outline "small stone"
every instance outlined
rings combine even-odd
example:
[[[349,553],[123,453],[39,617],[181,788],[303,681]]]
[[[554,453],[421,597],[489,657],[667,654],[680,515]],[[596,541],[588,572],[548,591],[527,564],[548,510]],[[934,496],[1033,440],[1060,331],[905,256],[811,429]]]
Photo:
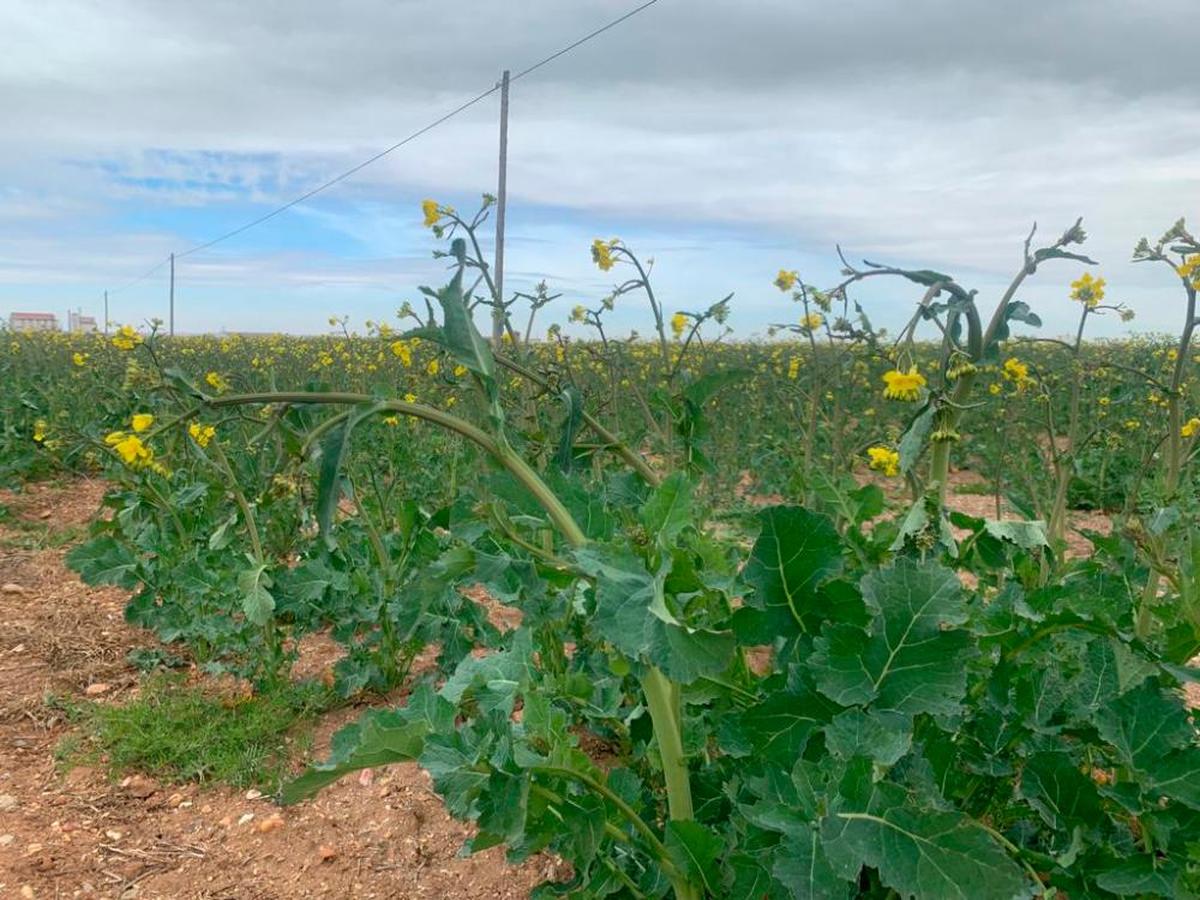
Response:
[[[276,813],[258,822],[256,828],[259,833],[266,833],[280,829],[284,827],[285,822],[283,818],[280,814]]]
[[[26,589],[19,584],[10,582],[0,586],[0,593],[8,595],[17,595],[26,593]]]
[[[105,683],[94,683],[87,686],[84,692],[86,696],[92,697],[101,695],[107,692],[111,689],[109,684]]]
[[[14,843],[16,837],[12,834],[7,833],[0,836],[0,847],[7,847]]]
[[[255,818],[255,815],[252,813],[244,813],[239,819],[237,824],[240,826],[247,824]]]
[[[262,792],[255,789],[251,789],[246,792],[245,797],[246,800],[251,801],[257,800],[263,797]]]
[[[105,835],[109,840],[114,841],[119,841],[123,837],[123,833],[119,831],[115,830],[106,830]]]
[[[2,794],[0,797],[0,813],[13,811],[17,809],[19,805],[17,798],[10,794]]]
[[[42,843],[29,843],[26,848],[26,855],[32,856],[42,851],[43,847]]]
[[[321,862],[326,863],[330,862],[337,858],[338,854],[337,850],[333,847],[326,844],[321,844],[318,850],[318,855]]]
[[[178,808],[184,801],[184,796],[182,793],[176,792],[169,797],[167,801],[167,805],[172,808]]]
[[[26,884],[21,887],[20,892],[21,897],[30,900],[36,896],[34,888],[30,884]]]
[[[121,782],[121,786],[129,792],[133,797],[140,799],[146,799],[157,791],[157,785],[149,779],[140,775],[133,775],[125,779]]]
[[[233,820],[231,816],[227,816],[222,818],[219,822],[220,825],[225,828],[230,828],[233,824]]]

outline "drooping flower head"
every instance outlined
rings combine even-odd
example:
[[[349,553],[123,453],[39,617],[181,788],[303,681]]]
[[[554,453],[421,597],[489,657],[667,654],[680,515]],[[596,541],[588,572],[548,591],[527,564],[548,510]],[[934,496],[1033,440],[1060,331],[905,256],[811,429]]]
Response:
[[[591,253],[593,261],[601,271],[610,271],[615,263],[612,251],[619,243],[618,239],[612,239],[606,242],[600,239],[595,239],[592,244],[591,249]]]
[[[798,273],[793,270],[787,270],[781,269],[773,283],[782,292],[787,292],[791,290],[799,279]]]
[[[883,373],[882,380],[886,383],[883,395],[886,399],[892,399],[907,402],[913,402],[919,399],[921,390],[926,384],[926,378],[919,373],[917,366],[913,363],[907,371],[896,369]]]

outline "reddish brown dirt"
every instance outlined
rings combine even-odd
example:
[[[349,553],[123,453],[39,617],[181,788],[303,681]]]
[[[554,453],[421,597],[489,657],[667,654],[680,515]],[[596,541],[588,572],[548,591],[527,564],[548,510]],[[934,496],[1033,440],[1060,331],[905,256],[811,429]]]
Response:
[[[63,488],[36,484],[22,494],[0,493],[0,500],[18,520],[0,528],[0,629],[0,897],[207,900],[270,900],[301,897],[458,899],[525,898],[535,883],[564,874],[558,861],[542,857],[518,867],[506,865],[498,848],[466,859],[458,855],[469,829],[447,817],[425,774],[413,765],[397,765],[341,780],[315,799],[281,811],[267,799],[228,788],[159,784],[140,776],[115,782],[103,771],[79,767],[64,775],[55,763],[54,750],[71,729],[45,700],[53,695],[95,699],[118,703],[137,687],[137,674],[124,660],[130,647],[154,644],[150,636],[123,623],[124,592],[86,587],[62,564],[63,550],[47,548],[45,539],[64,528],[82,526],[95,515],[103,485],[79,481]],[[305,671],[321,671],[337,656],[318,637],[303,644]],[[314,755],[324,755],[331,732],[357,713],[346,708],[328,716],[318,729]]]

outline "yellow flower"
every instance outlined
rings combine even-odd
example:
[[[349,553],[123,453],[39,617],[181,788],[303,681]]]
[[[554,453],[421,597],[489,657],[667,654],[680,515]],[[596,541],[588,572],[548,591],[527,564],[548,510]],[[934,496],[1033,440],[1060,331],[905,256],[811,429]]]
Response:
[[[886,385],[883,394],[884,398],[912,402],[918,400],[920,395],[920,391],[926,384],[926,378],[919,373],[917,366],[913,364],[907,372],[896,369],[883,374],[882,379]]]
[[[152,414],[144,413],[132,415],[131,422],[131,427],[135,433],[142,433],[148,430],[153,424],[155,418]]]
[[[1085,272],[1079,279],[1071,283],[1071,299],[1085,304],[1090,308],[1094,308],[1104,299],[1106,282],[1103,278],[1095,278],[1089,273]]]
[[[421,204],[424,220],[423,225],[428,228],[432,227],[438,223],[443,215],[440,210],[437,202],[431,199],[426,199]]]
[[[435,376],[440,372],[440,362],[435,358],[429,361],[426,367],[427,375]]]
[[[683,312],[677,312],[671,317],[670,326],[675,339],[679,339],[687,326],[688,318]]]
[[[391,352],[399,359],[402,365],[406,368],[410,367],[412,363],[412,353],[410,344],[402,340],[398,340],[391,343],[390,348]]]
[[[812,312],[802,317],[800,321],[801,327],[806,330],[811,331],[821,327],[824,323],[824,318],[820,313]]]
[[[143,342],[143,338],[131,325],[123,325],[117,331],[112,338],[112,344],[120,350],[125,351],[129,351]]]
[[[417,402],[417,398],[416,395],[410,392],[405,394],[404,401],[411,404]]]
[[[467,369],[465,365],[459,364],[454,367],[453,372],[454,377],[462,377],[467,374]]]
[[[45,420],[41,419],[37,419],[34,423],[32,437],[33,441],[40,444],[44,442],[46,438],[48,430],[48,426]]]
[[[89,354],[80,352],[73,353],[72,359],[75,366],[80,367],[85,366],[89,357]]]
[[[210,425],[204,425],[194,422],[189,425],[188,432],[195,442],[202,448],[206,448],[215,435],[215,427]]]
[[[791,290],[799,279],[798,273],[795,271],[781,269],[773,283],[782,292],[786,292]]]
[[[1181,435],[1187,439],[1200,432],[1200,417],[1192,417],[1181,427]],[[35,433],[35,440],[37,439]]]
[[[137,436],[120,431],[111,433],[105,437],[105,443],[112,447],[126,465],[132,468],[140,468],[148,466],[152,462],[153,453]]]
[[[611,251],[617,246],[618,240],[614,239],[607,242],[600,239],[595,239],[592,244],[591,249],[592,258],[596,265],[603,271],[609,271],[613,266],[615,262]]]
[[[800,368],[800,358],[795,356],[790,359],[787,373],[787,377],[792,380],[796,380],[798,376]]]
[[[395,427],[399,425],[399,416],[394,414],[393,415],[385,416],[382,420],[383,424],[390,427]]]
[[[585,307],[581,305],[577,305],[571,310],[570,319],[573,322],[582,322],[586,319],[587,311]]]
[[[206,383],[219,393],[223,392],[228,389],[229,385],[221,375],[214,371],[209,371],[205,377]]]
[[[886,477],[895,477],[899,472],[899,464],[900,458],[898,452],[889,448],[881,446],[868,447],[869,467],[874,470],[881,471]]]
[[[1200,254],[1195,254],[1185,258],[1184,262],[1176,269],[1181,278],[1189,280],[1193,288],[1200,290]]]

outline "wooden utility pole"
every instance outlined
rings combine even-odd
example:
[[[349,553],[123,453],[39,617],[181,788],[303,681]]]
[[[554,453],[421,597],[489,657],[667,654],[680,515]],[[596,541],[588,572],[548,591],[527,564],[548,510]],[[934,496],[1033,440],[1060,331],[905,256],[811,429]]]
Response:
[[[496,296],[493,311],[493,346],[500,347],[504,332],[504,290],[503,286],[504,266],[504,235],[505,223],[509,93],[510,73],[507,69],[502,73],[499,145],[499,166],[497,200],[494,279]]]
[[[109,327],[109,314],[108,291],[104,290],[103,331],[104,335],[107,336]]]
[[[175,329],[175,253],[170,253],[170,278],[169,301],[169,335],[174,337]]]

